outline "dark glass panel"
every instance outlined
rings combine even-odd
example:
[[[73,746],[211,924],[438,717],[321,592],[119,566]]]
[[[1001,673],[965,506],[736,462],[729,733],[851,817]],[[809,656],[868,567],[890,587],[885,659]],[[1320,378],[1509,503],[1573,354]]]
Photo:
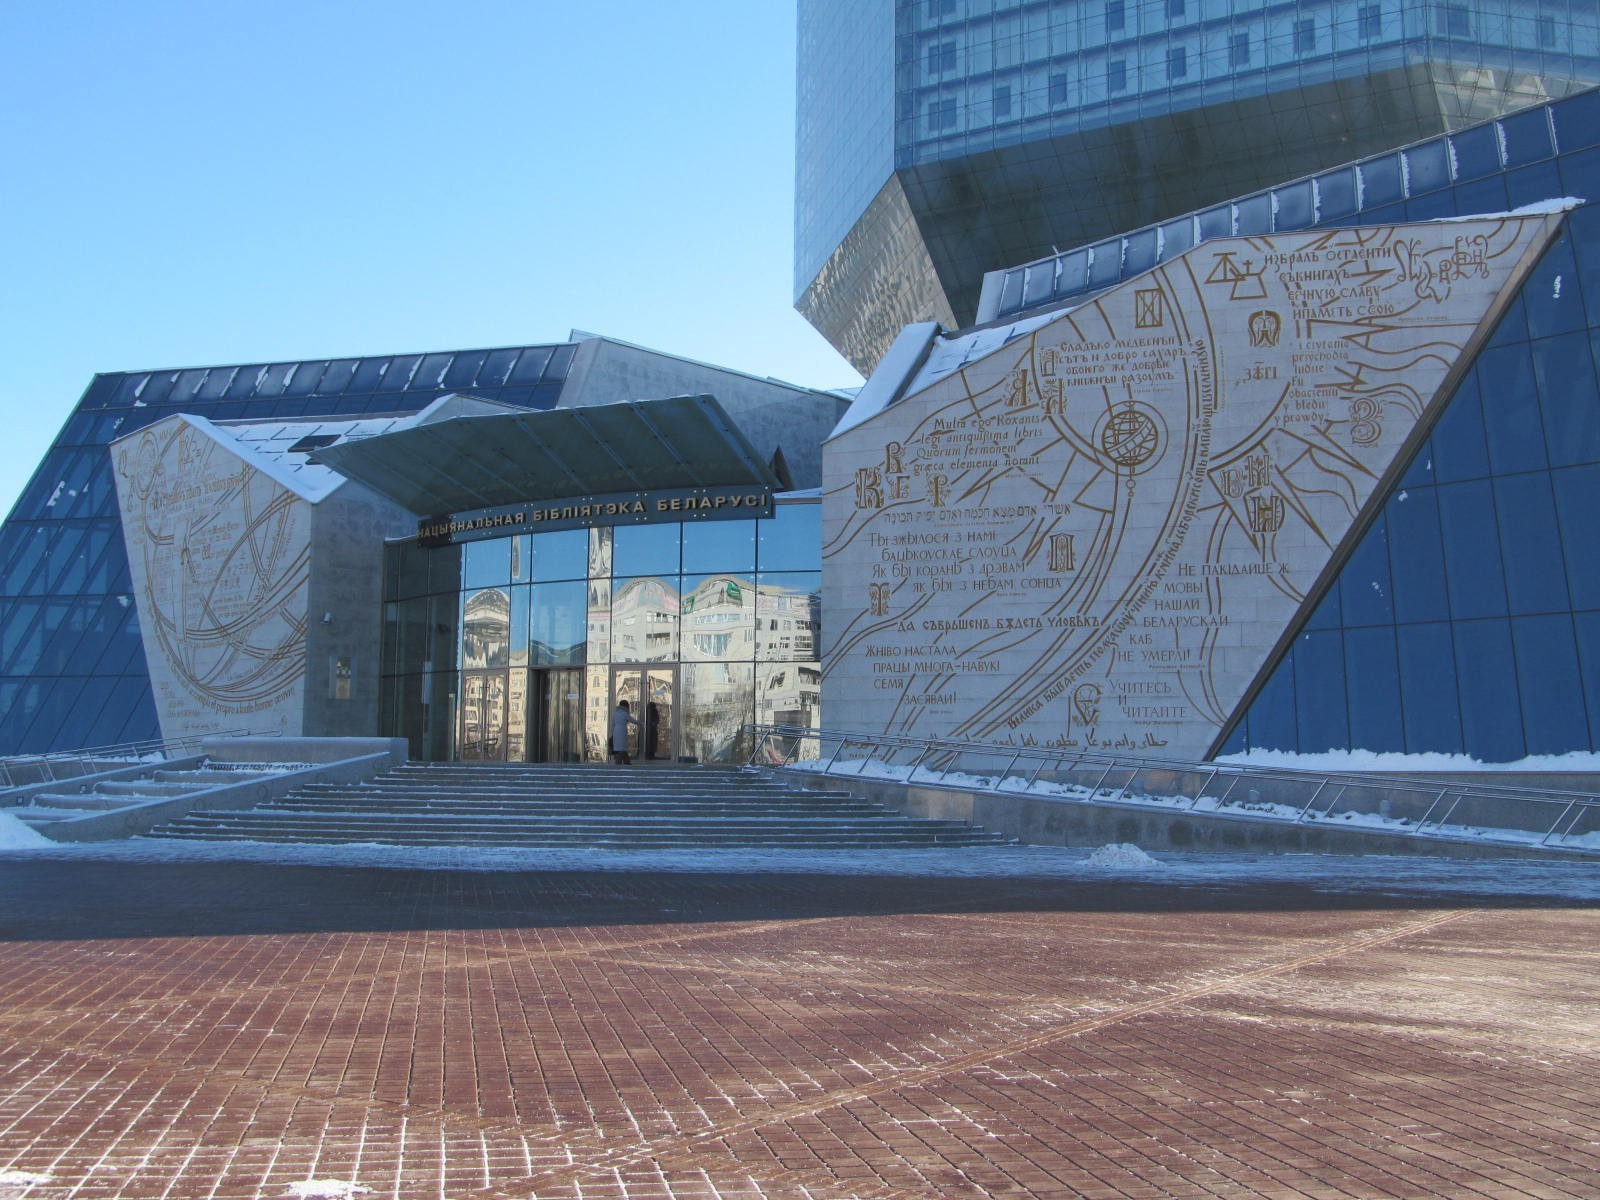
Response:
[[[530,385],[538,383],[551,356],[551,347],[530,347],[524,349],[511,371],[508,381],[513,384],[523,384]]]
[[[1577,648],[1570,615],[1556,615],[1513,618],[1511,629],[1522,704],[1522,723],[1528,754],[1560,754],[1576,750],[1587,750],[1590,745],[1585,699],[1577,663]]]
[[[47,552],[52,535],[51,527],[41,525],[9,526],[23,530],[23,535],[0,579],[0,594],[17,595],[23,592],[26,584],[33,576]]]
[[[1345,625],[1354,626],[1392,623],[1394,616],[1389,562],[1386,519],[1381,515],[1364,536],[1339,574],[1342,603],[1342,618]]]
[[[1457,621],[1452,629],[1460,693],[1464,749],[1467,754],[1488,762],[1511,761],[1525,756],[1517,680],[1508,620]]]
[[[107,744],[123,744],[131,742],[153,740],[161,735],[150,688],[143,679],[120,679],[113,687],[111,696],[97,721],[97,729]],[[120,727],[116,724],[120,717]]]
[[[1311,225],[1314,219],[1314,200],[1311,181],[1306,180],[1274,189],[1275,209],[1274,228],[1278,230],[1292,230],[1303,229]]]
[[[1600,609],[1600,523],[1595,518],[1600,512],[1600,465],[1587,465],[1552,472],[1551,477],[1559,519],[1567,582],[1574,607],[1580,609]],[[1600,659],[1595,666],[1600,670]]]
[[[541,378],[545,382],[562,381],[566,379],[576,349],[576,345],[568,343],[555,346]]]
[[[214,401],[222,399],[230,389],[235,378],[241,369],[220,367],[209,370],[197,390],[196,397],[201,400]]]
[[[1507,166],[1515,167],[1549,158],[1554,153],[1549,110],[1542,106],[1531,110],[1501,118],[1498,123],[1504,135],[1504,155]]]
[[[118,381],[110,402],[118,407],[131,406],[140,395],[151,377],[148,373],[128,373],[114,378]]]
[[[1451,213],[1463,215],[1504,212],[1508,209],[1506,184],[1501,176],[1491,177],[1457,185],[1450,194],[1452,198]]]
[[[164,371],[152,374],[139,392],[135,402],[146,406],[165,403],[174,398],[174,390],[181,374],[174,371]]]
[[[1530,275],[1520,292],[1526,311],[1529,334],[1536,339],[1583,329],[1586,324],[1580,276],[1570,237],[1563,235],[1549,249]]]
[[[166,398],[168,402],[179,405],[190,405],[194,399],[208,372],[204,368],[183,371],[178,376],[169,396]],[[141,396],[141,400],[146,404],[158,402]]]
[[[1600,92],[1589,90],[1555,103],[1550,110],[1556,134],[1557,149],[1564,152],[1600,143]]]
[[[1449,191],[1434,191],[1407,201],[1404,208],[1405,219],[1409,221],[1424,221],[1450,217],[1458,214],[1453,193]]]
[[[1161,247],[1160,256],[1163,261],[1173,258],[1194,246],[1194,227],[1191,219],[1186,217],[1180,220],[1167,223],[1161,227]],[[1074,288],[1063,282],[1058,291],[1058,295],[1067,295],[1078,289]]]
[[[1341,624],[1341,611],[1342,607],[1339,580],[1335,579],[1308,619],[1305,628],[1309,630],[1339,628]]]
[[[254,393],[257,381],[265,369],[264,363],[239,367],[235,372],[227,387],[224,398],[231,401],[246,400]]]
[[[1389,155],[1358,165],[1361,182],[1361,203],[1363,209],[1371,209],[1377,206],[1391,204],[1403,198],[1404,194],[1401,166],[1398,155]]]
[[[1533,363],[1538,387],[1540,412],[1549,460],[1554,467],[1600,460],[1600,382],[1597,377],[1588,333],[1566,334],[1534,345]]]
[[[376,389],[382,392],[394,392],[406,390],[409,386],[411,378],[421,360],[421,355],[404,355],[393,358]]]
[[[450,390],[469,389],[476,383],[478,371],[487,356],[485,351],[457,354],[448,369],[444,373],[442,386]]]
[[[533,394],[535,389],[531,387],[507,387],[499,389],[496,397],[501,403],[527,408],[532,407]]]
[[[319,394],[330,395],[344,392],[349,388],[360,360],[352,359],[330,361],[316,389]]]
[[[1496,473],[1543,469],[1547,464],[1544,434],[1537,401],[1534,370],[1529,348],[1525,342],[1492,347],[1480,354],[1477,370],[1482,399],[1485,431],[1491,468]]]
[[[1507,173],[1505,179],[1508,206],[1518,207],[1561,196],[1563,192],[1559,168],[1556,162],[1548,161],[1521,168]]]
[[[1349,216],[1357,211],[1357,182],[1354,167],[1345,167],[1316,176],[1317,220],[1322,221],[1334,220]]]
[[[1272,215],[1270,194],[1261,194],[1240,199],[1234,203],[1236,233],[1241,236],[1247,236],[1271,232]]]
[[[1198,213],[1199,235],[1202,240],[1206,239],[1231,236],[1233,228],[1232,206],[1226,204]]]
[[[306,397],[314,393],[327,365],[325,361],[318,360],[299,363],[283,389],[283,395],[291,397]]]
[[[1024,269],[1024,287],[1023,306],[1027,307],[1042,303],[1050,299],[1054,288],[1054,275],[1053,264],[1048,262]]]
[[[1406,193],[1408,197],[1416,197],[1448,186],[1451,182],[1447,147],[1443,138],[1413,146],[1402,152],[1405,167]]]
[[[1448,620],[1450,614],[1446,590],[1443,549],[1436,493],[1432,488],[1417,488],[1396,496],[1385,508],[1393,579],[1395,620],[1403,622]]]
[[[1455,167],[1454,173],[1457,180],[1475,180],[1493,174],[1501,169],[1499,132],[1493,122],[1451,134],[1449,140],[1454,153]]]
[[[1589,612],[1573,614],[1578,656],[1578,668],[1587,717],[1590,749],[1600,748],[1600,613]],[[0,720],[5,715],[0,709]]]
[[[617,576],[646,575],[677,575],[680,568],[680,526],[675,523],[653,525],[619,526],[614,529],[613,572]]]
[[[1302,753],[1317,753],[1332,749],[1344,749],[1350,745],[1342,635],[1336,631],[1304,632],[1295,642],[1295,655],[1297,746]]]
[[[369,393],[378,389],[390,359],[384,358],[364,358],[357,363],[347,389],[353,392]]]
[[[588,573],[589,534],[587,530],[578,529],[535,534],[532,538],[532,578],[539,582],[586,579]],[[677,568],[675,562],[671,569],[654,573],[676,573]]]
[[[1055,281],[1057,297],[1074,295],[1083,290],[1087,283],[1088,271],[1088,255],[1086,250],[1079,250],[1058,257]]]
[[[410,385],[413,390],[432,390],[442,388],[444,376],[448,371],[454,356],[447,353],[426,355],[417,368]]]
[[[1447,582],[1452,616],[1456,619],[1504,615],[1506,611],[1505,589],[1492,493],[1488,480],[1440,486],[1437,490],[1443,535]]]
[[[123,376],[114,373],[97,375],[91,382],[79,404],[79,409],[99,409],[113,403]]]
[[[1552,612],[1569,608],[1562,550],[1549,476],[1542,472],[1499,477],[1493,481],[1510,611],[1514,614]]]
[[[478,371],[476,383],[480,387],[498,387],[506,383],[511,370],[518,358],[518,351],[514,349],[500,349],[488,353]]]
[[[452,593],[462,589],[462,546],[457,545],[433,548],[426,551],[429,567],[429,591],[435,593]]]
[[[1568,226],[1577,257],[1579,281],[1587,312],[1600,314],[1600,205],[1590,204],[1569,215]]]
[[[1156,264],[1157,232],[1153,227],[1131,234],[1125,239],[1124,258],[1124,274],[1128,276],[1148,270]]]
[[[1090,268],[1090,285],[1096,287],[1110,286],[1121,278],[1122,244],[1120,239],[1111,239],[1092,246],[1092,258]]]
[[[1434,453],[1431,437],[1423,443],[1414,454],[1403,475],[1400,487],[1406,489],[1431,485],[1435,480],[1433,463]],[[1448,403],[1448,398],[1443,402]]]
[[[561,383],[547,383],[539,385],[533,389],[533,394],[528,406],[533,409],[543,411],[555,408],[559,400],[561,392]]]
[[[1405,732],[1405,749],[1411,753],[1432,752],[1461,753],[1463,746],[1453,644],[1449,625],[1442,621],[1418,624],[1402,624],[1396,630]]]
[[[1403,720],[1399,694],[1395,633],[1392,627],[1345,630],[1344,634],[1349,703],[1350,748],[1379,752],[1403,750],[1404,746]]]
[[[1297,741],[1295,691],[1295,657],[1292,648],[1280,661],[1252,704],[1249,713],[1249,749],[1296,751],[1300,749]]]

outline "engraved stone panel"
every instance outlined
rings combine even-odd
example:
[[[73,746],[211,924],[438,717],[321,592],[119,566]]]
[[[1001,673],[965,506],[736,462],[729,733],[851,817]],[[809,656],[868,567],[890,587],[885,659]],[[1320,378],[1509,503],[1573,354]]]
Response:
[[[1214,241],[1058,317],[923,387],[827,444],[825,459],[824,698],[830,725],[877,732],[1192,757],[1206,753],[1397,464],[1562,218],[1546,214]]]
[[[307,587],[309,576],[310,505],[177,416],[113,446],[118,492],[138,614],[163,735],[167,738],[228,728],[300,734],[307,655]]]

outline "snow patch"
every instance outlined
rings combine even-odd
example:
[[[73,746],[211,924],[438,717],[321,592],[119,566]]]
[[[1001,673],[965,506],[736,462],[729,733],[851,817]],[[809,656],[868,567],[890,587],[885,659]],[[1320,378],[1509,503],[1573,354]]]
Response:
[[[295,1197],[308,1198],[340,1198],[369,1193],[373,1190],[350,1181],[320,1179],[312,1179],[306,1181],[290,1184],[287,1189],[287,1194]]]
[[[1162,864],[1133,843],[1116,843],[1099,847],[1092,852],[1088,860],[1090,866],[1117,869],[1138,869],[1159,868]]]
[[[0,1186],[23,1187],[41,1185],[51,1182],[52,1178],[49,1174],[16,1170],[0,1171]]]
[[[1273,750],[1251,750],[1243,753],[1218,757],[1215,762],[1328,773],[1378,772],[1558,772],[1575,773],[1600,772],[1600,752],[1572,752],[1560,755],[1531,756],[1517,761],[1486,763],[1464,754],[1379,752],[1359,750],[1304,754]]]
[[[53,846],[58,844],[41,834],[9,812],[0,811],[0,849],[17,849]],[[0,1183],[6,1182],[6,1173],[0,1173]]]

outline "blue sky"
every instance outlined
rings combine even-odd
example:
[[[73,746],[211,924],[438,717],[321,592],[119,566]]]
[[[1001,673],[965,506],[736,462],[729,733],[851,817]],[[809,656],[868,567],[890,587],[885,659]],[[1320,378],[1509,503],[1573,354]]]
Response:
[[[3,0],[0,39],[9,51],[0,87],[8,179],[0,244],[0,395],[7,435],[0,442],[0,512],[7,512],[93,372],[470,347],[561,339],[576,327],[752,372],[819,386],[854,384],[859,378],[791,308],[794,0],[459,1],[449,6],[405,0]]]

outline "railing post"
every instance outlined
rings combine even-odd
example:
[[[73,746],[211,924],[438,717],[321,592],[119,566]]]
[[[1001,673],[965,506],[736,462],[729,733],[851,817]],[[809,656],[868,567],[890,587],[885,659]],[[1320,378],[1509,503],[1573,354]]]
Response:
[[[1019,759],[1022,751],[1019,748],[1014,754],[1007,766],[1001,774],[1000,779],[996,786],[995,790],[999,791]]]
[[[914,761],[911,769],[906,778],[908,785],[914,777],[917,770],[920,769],[922,763],[927,756],[934,749],[934,743],[928,742],[923,748]]]
[[[1296,823],[1304,822],[1306,816],[1330,781],[1325,778],[1320,783],[1310,799],[1297,815],[1295,819]]]
[[[1198,808],[1198,801],[1219,773],[1218,769],[1214,767],[1206,780],[1191,799],[1191,809],[1194,810]]]
[[[1417,827],[1419,831],[1426,826],[1434,811],[1448,794],[1450,789],[1447,784],[1439,793],[1430,804],[1428,809],[1419,820]]]
[[[1573,809],[1579,806],[1580,801],[1574,800],[1568,803],[1552,824],[1549,830],[1541,840],[1540,845],[1547,845],[1562,823]],[[1568,835],[1562,834],[1563,839]]]
[[[831,773],[834,763],[844,747],[848,739],[841,736],[839,743],[834,752],[823,769],[823,774]]]

